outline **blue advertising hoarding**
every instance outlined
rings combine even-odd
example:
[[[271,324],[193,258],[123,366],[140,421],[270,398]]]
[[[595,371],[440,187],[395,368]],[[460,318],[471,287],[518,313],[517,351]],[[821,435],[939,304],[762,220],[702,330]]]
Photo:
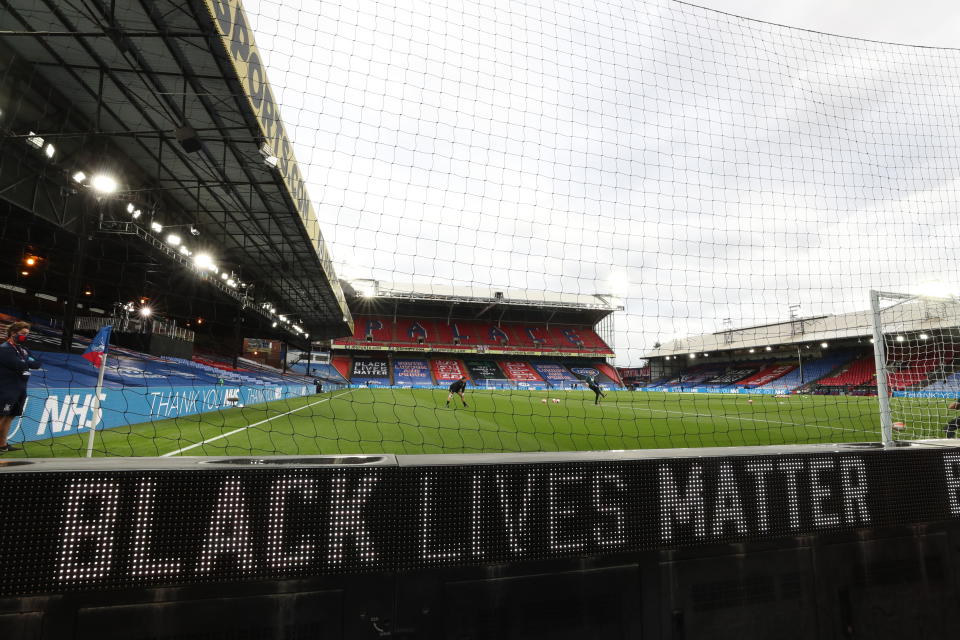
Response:
[[[309,395],[314,393],[314,387],[306,385],[278,385],[261,387],[241,386],[191,386],[116,388],[104,388],[101,393],[100,416],[94,416],[93,403],[95,388],[50,388],[37,386],[29,389],[27,401],[22,416],[14,420],[9,438],[11,442],[18,442],[42,440],[84,431],[94,424],[98,430],[155,421]]]

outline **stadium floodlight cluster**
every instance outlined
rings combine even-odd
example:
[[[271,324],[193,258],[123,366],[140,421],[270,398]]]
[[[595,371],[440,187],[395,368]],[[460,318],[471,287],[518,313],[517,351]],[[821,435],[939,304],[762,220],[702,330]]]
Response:
[[[951,347],[960,323],[950,300],[932,303],[922,282],[960,279],[956,254],[960,128],[959,51],[865,41],[753,21],[674,1],[466,4],[442,0],[288,3],[271,0],[223,0],[208,14],[193,16],[203,44],[172,68],[206,69],[181,79],[189,88],[178,106],[158,75],[142,110],[116,85],[110,99],[79,97],[70,142],[50,143],[52,127],[27,104],[3,104],[3,128],[20,136],[0,154],[0,172],[59,166],[38,180],[99,195],[97,228],[70,227],[71,246],[62,236],[73,201],[65,195],[31,199],[46,215],[11,219],[2,240],[51,259],[10,270],[12,281],[0,281],[2,323],[35,318],[34,340],[44,362],[16,436],[30,455],[77,453],[76,432],[98,426],[101,454],[120,455],[487,452],[934,439],[949,435],[960,357]],[[44,350],[57,343],[77,351],[109,320],[122,325],[98,416],[93,416],[90,376],[73,354]],[[58,103],[55,64],[30,69],[34,103]],[[143,8],[134,7],[111,25],[68,7],[64,13],[88,32],[116,33]],[[102,168],[110,143],[130,154],[121,180]],[[164,127],[156,152],[132,134],[146,127]],[[139,56],[117,55],[118,65],[139,65],[157,54],[125,41]],[[109,110],[117,131],[91,125],[114,103],[131,104],[131,111]],[[908,293],[871,311],[870,290]],[[84,276],[62,267],[70,251],[86,256]],[[158,64],[121,70],[139,83]],[[76,343],[62,326],[80,326]]]

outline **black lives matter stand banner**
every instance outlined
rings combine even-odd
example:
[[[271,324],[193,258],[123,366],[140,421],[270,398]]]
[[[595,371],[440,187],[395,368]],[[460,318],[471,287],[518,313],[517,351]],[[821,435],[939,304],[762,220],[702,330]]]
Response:
[[[489,564],[745,541],[960,519],[960,450],[911,448],[803,454],[452,466],[327,467],[200,469],[39,472],[0,471],[0,596],[55,593],[95,589],[171,585],[353,573],[390,572],[419,568]]]

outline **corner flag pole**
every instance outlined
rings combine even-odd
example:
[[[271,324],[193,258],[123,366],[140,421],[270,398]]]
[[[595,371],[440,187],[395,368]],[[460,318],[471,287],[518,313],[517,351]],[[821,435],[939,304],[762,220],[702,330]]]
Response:
[[[93,454],[96,427],[101,417],[101,396],[106,365],[108,348],[112,326],[106,325],[100,329],[88,348],[83,354],[84,358],[99,365],[98,377],[92,404],[92,416],[90,420],[88,443],[86,457],[91,458]]]
[[[107,358],[107,354],[105,349],[101,359],[101,365],[99,369],[97,383],[92,405],[92,415],[90,424],[86,457],[90,458],[93,454],[96,428],[97,424],[100,420],[100,412],[101,394]]]

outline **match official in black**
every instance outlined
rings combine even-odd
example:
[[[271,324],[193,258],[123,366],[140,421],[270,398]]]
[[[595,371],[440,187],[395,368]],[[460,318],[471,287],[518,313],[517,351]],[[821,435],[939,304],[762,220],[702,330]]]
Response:
[[[459,395],[464,407],[468,406],[464,398],[464,393],[466,386],[466,380],[465,376],[461,376],[460,379],[452,383],[449,387],[449,394],[446,402],[446,406],[449,407],[450,401],[455,394]]]

